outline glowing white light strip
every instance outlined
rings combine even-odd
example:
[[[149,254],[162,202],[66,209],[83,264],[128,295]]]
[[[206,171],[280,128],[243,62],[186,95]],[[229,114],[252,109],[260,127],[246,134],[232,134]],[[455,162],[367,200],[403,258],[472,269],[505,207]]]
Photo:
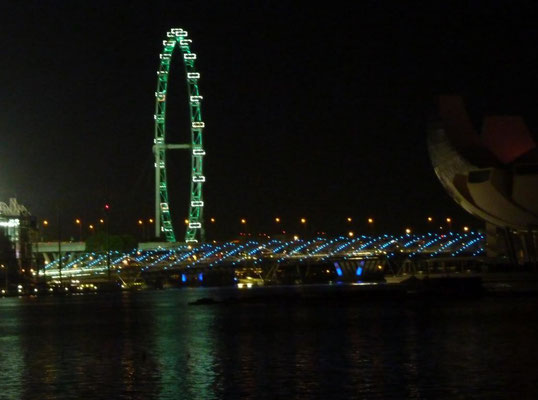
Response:
[[[20,221],[17,219],[10,219],[7,221],[0,221],[0,226],[5,227],[15,227],[20,226]]]

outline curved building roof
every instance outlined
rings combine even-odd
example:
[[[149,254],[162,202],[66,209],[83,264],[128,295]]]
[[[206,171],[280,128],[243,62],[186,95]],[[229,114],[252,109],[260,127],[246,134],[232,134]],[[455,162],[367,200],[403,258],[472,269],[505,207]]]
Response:
[[[538,230],[538,153],[535,139],[521,116],[486,116],[483,121],[482,130],[480,135],[475,129],[464,106],[462,98],[458,96],[442,96],[439,102],[439,121],[430,131],[428,137],[428,147],[431,160],[436,174],[447,191],[463,208],[475,216],[495,225],[520,230]]]

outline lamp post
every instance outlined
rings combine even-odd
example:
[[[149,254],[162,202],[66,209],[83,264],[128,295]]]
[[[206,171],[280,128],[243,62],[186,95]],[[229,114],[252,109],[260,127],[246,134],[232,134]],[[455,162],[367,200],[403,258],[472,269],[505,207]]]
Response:
[[[369,228],[371,234],[374,235],[374,219],[372,217],[368,217],[370,218],[367,218],[367,221]]]
[[[4,275],[4,287],[5,285],[4,294],[8,295],[8,270],[3,263],[0,267],[3,271]]]
[[[247,222],[246,218],[241,218],[240,221],[241,225],[242,225],[244,230],[245,236],[248,236],[248,233]]]
[[[300,220],[300,221],[302,228],[304,237],[308,236],[307,235],[307,219],[303,217]]]
[[[105,241],[107,266],[108,280],[111,281],[110,248],[109,250],[110,245],[109,236],[109,228],[110,222],[109,211],[110,207],[108,203],[104,205],[105,220],[106,218],[105,232],[106,236],[105,237]],[[104,224],[105,223],[104,219],[100,219],[100,223]]]
[[[78,217],[76,220],[75,218],[75,223],[78,227],[79,231],[79,241],[82,241],[82,224],[80,219]]]
[[[151,240],[151,236],[152,228],[150,227],[148,231],[147,238],[148,236],[148,240]],[[154,223],[154,220],[152,218],[148,218],[148,222],[150,225]]]
[[[146,240],[145,239],[145,228],[144,221],[141,219],[139,219],[138,222],[138,224],[141,228],[142,237],[142,241]]]
[[[42,224],[43,228],[42,235],[42,240],[46,240],[47,236],[46,233],[46,229],[48,226],[48,220],[43,220]]]

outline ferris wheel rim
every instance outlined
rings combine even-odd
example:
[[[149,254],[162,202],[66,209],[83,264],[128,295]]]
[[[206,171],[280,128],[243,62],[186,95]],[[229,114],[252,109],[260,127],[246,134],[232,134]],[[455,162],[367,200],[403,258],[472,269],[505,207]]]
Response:
[[[203,131],[205,124],[202,119],[201,108],[202,97],[197,84],[201,74],[195,68],[196,53],[191,52],[190,45],[193,41],[188,38],[188,32],[180,28],[174,28],[167,32],[160,58],[159,70],[157,72],[157,89],[155,93],[154,136],[153,151],[155,155],[155,234],[158,238],[163,234],[167,242],[176,242],[176,237],[172,221],[172,216],[170,208],[166,167],[166,150],[184,148],[189,148],[191,155],[191,169],[189,211],[189,216],[186,225],[185,242],[191,242],[204,241],[203,216],[203,209],[204,205],[202,188],[205,181],[203,173],[203,158],[206,154],[203,145]],[[189,107],[191,140],[189,144],[182,145],[166,144],[166,100],[168,88],[168,78],[171,65],[172,56],[176,48],[180,49],[185,69]]]

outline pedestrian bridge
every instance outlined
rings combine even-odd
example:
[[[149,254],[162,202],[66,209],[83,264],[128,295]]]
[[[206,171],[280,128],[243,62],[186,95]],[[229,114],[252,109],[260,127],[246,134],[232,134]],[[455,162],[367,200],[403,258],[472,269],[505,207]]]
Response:
[[[476,232],[460,233],[450,232],[446,234],[437,233],[369,236],[363,235],[352,238],[342,236],[333,238],[323,237],[299,240],[250,240],[242,242],[207,243],[195,245],[180,244],[169,247],[160,247],[144,250],[137,248],[127,252],[79,252],[81,244],[73,244],[71,248],[67,246],[60,246],[66,253],[52,261],[45,260],[45,264],[38,274],[51,278],[58,277],[61,268],[64,277],[88,276],[97,274],[110,273],[121,274],[133,269],[149,272],[172,270],[182,271],[201,267],[210,269],[221,266],[255,266],[270,262],[272,264],[328,263],[334,260],[361,259],[374,258],[388,260],[392,258],[407,261],[422,259],[470,258],[484,253],[485,235]],[[50,251],[58,251],[58,243],[54,250],[51,243]],[[43,251],[48,247],[42,246]]]

